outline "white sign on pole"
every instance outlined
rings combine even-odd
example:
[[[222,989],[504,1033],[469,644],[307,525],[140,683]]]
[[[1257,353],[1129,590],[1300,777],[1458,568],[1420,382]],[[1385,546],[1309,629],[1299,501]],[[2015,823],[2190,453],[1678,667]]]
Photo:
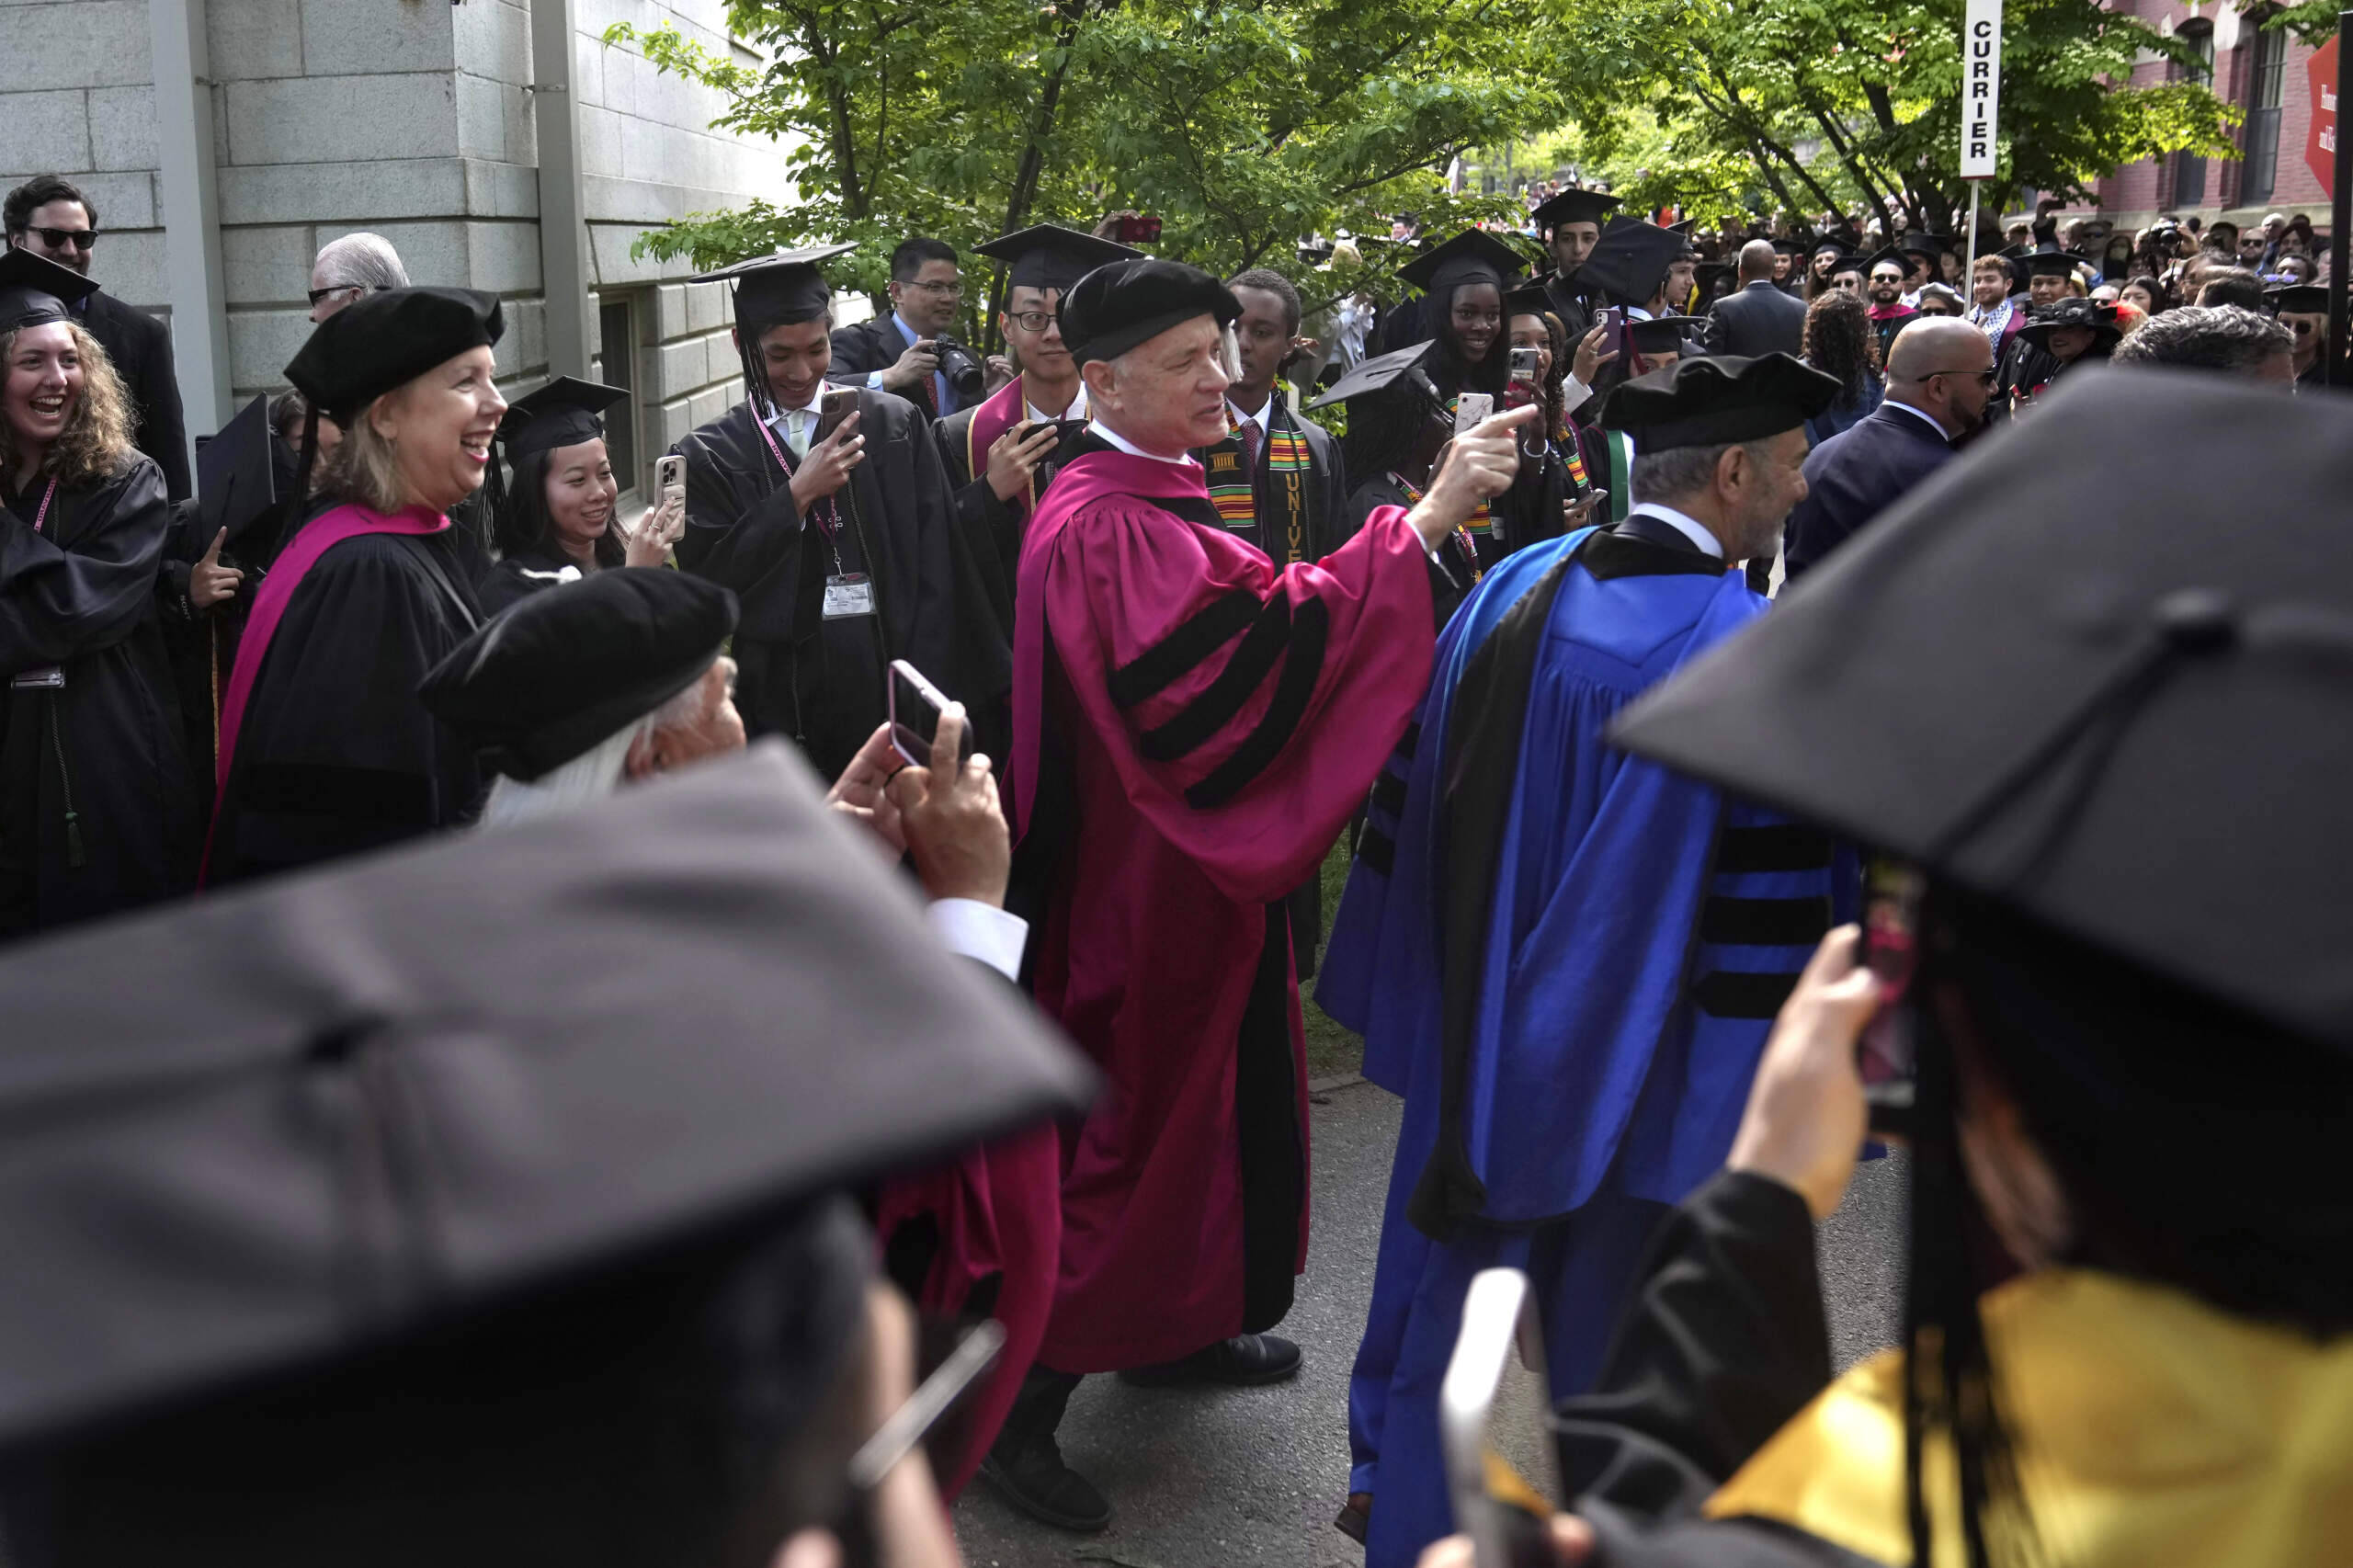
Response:
[[[1962,139],[1960,173],[1965,180],[1995,177],[1997,153],[1996,126],[1999,97],[2002,0],[1966,0],[1962,46]]]

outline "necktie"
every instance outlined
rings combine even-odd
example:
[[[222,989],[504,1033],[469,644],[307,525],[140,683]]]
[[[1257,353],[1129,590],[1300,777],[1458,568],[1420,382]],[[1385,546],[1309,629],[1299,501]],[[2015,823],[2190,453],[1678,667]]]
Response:
[[[1241,433],[1244,449],[1245,476],[1255,478],[1263,444],[1263,434],[1259,426],[1254,419],[1245,418],[1242,422]]]
[[[806,410],[796,409],[790,412],[787,417],[787,442],[797,458],[806,458],[809,443],[808,414]]]

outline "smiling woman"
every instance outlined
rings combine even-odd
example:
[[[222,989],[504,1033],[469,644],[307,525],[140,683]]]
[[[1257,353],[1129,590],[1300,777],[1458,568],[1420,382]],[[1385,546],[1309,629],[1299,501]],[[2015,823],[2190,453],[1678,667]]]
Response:
[[[192,876],[197,816],[153,590],[169,520],[162,476],[153,462],[131,447],[127,400],[103,349],[71,318],[69,305],[94,288],[82,277],[17,248],[0,257],[0,670],[9,684],[0,691],[0,937],[40,930],[148,903],[185,889]]]
[[[471,749],[433,718],[415,695],[423,676],[477,626],[481,609],[445,513],[481,485],[506,404],[493,382],[503,313],[493,295],[428,287],[372,293],[324,322],[285,372],[313,409],[346,432],[325,472],[325,493],[342,504],[304,524],[285,546],[256,599],[222,711],[219,800],[207,854],[207,877],[217,881],[292,869],[466,821],[477,808],[483,783]],[[303,468],[312,466],[316,432],[306,437]]]

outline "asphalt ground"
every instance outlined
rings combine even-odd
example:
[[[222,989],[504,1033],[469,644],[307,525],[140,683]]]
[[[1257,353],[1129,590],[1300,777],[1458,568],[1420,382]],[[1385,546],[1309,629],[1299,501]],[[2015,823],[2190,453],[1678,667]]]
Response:
[[[1289,1568],[1361,1568],[1362,1551],[1331,1525],[1347,1490],[1347,1381],[1370,1297],[1381,1210],[1399,1121],[1400,1101],[1361,1080],[1317,1089],[1313,1112],[1312,1234],[1308,1264],[1292,1312],[1278,1332],[1302,1345],[1305,1365],[1295,1381],[1261,1390],[1137,1389],[1110,1377],[1089,1377],[1075,1394],[1059,1436],[1066,1460],[1107,1493],[1116,1511],[1111,1528],[1094,1537],[1074,1537],[1031,1522],[977,1480],[956,1509],[957,1531],[969,1568],[1016,1568],[1077,1563],[1119,1568],[1219,1568],[1225,1564],[1267,1564]],[[1835,1353],[1841,1367],[1892,1342],[1900,1312],[1904,1195],[1900,1158],[1862,1165],[1841,1210],[1822,1227],[1821,1264]],[[1507,1392],[1519,1430],[1506,1450],[1535,1444],[1533,1389]]]

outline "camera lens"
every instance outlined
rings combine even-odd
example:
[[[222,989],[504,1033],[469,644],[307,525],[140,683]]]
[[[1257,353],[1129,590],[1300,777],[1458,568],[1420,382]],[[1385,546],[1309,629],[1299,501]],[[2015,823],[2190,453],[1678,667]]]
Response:
[[[934,339],[938,369],[961,398],[970,400],[979,396],[984,384],[983,369],[978,359],[968,348],[953,338],[942,335]]]

